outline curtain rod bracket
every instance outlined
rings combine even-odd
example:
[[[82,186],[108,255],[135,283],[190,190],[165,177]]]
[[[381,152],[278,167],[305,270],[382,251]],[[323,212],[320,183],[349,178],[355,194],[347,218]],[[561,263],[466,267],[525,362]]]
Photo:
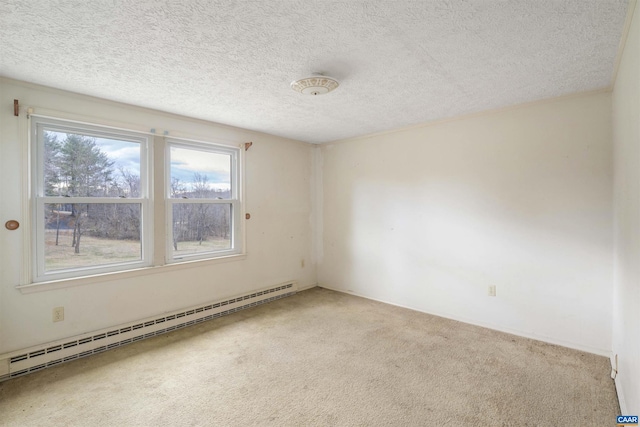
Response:
[[[249,151],[247,150],[252,146],[253,142],[246,142],[244,145],[245,151]]]

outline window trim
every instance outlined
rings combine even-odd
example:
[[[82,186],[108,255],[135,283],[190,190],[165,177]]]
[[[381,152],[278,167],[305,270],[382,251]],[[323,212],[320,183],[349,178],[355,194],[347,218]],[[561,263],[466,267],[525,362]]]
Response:
[[[21,133],[26,136],[23,151],[24,172],[23,176],[23,210],[26,214],[23,223],[23,259],[19,284],[15,288],[26,294],[146,276],[154,274],[214,265],[246,259],[245,188],[245,144],[218,138],[200,139],[200,135],[178,132],[176,137],[168,137],[169,132],[146,128],[140,124],[125,123],[103,118],[38,108],[35,114],[33,105],[27,109],[26,119],[21,120]],[[37,155],[44,151],[36,147],[38,143],[34,122],[54,123],[76,129],[99,129],[102,135],[109,133],[113,135],[136,135],[146,139],[146,164],[140,168],[146,167],[147,212],[150,218],[146,222],[150,231],[147,235],[147,246],[148,262],[137,266],[126,263],[113,264],[99,270],[91,268],[84,269],[83,274],[66,275],[57,277],[50,275],[37,279],[36,255],[37,223],[35,187],[38,183]],[[169,174],[166,168],[168,140],[190,144],[194,143],[235,151],[237,156],[235,162],[236,195],[239,207],[233,229],[235,250],[233,254],[208,253],[204,257],[183,259],[167,262],[165,244],[171,241],[165,231],[165,226],[157,226],[158,222],[168,224],[166,213],[168,187],[166,178]],[[138,202],[137,198],[118,201],[112,199],[108,202],[125,203]],[[39,170],[44,174],[44,167]]]
[[[235,255],[205,259],[188,261],[170,264],[132,269],[75,277],[67,279],[50,280],[42,282],[34,282],[16,286],[21,293],[26,294],[92,284],[138,277],[144,277],[153,274],[167,273],[180,270],[206,266],[246,259],[246,254]]]
[[[165,137],[165,178],[164,185],[166,235],[165,248],[165,265],[239,255],[244,255],[244,218],[242,177],[244,172],[243,151],[240,146],[232,146],[192,139],[172,137]],[[170,193],[171,183],[171,158],[170,151],[172,147],[230,155],[231,159],[231,166],[230,179],[231,193],[229,199],[180,199],[172,198]],[[230,218],[232,223],[231,230],[231,249],[211,251],[189,254],[185,254],[178,258],[173,257],[173,205],[178,204],[197,204],[200,203],[230,205],[231,213]]]
[[[31,223],[35,232],[31,232],[30,283],[34,284],[44,282],[85,277],[98,274],[125,271],[152,265],[154,235],[153,231],[152,188],[152,139],[148,134],[128,130],[111,128],[107,126],[32,115],[29,130],[29,147],[32,156],[30,177]],[[73,201],[80,203],[139,204],[141,211],[141,260],[55,270],[49,272],[45,271],[45,255],[44,251],[45,231],[44,221],[45,205],[53,203],[68,204]],[[65,197],[44,195],[44,130],[79,134],[101,138],[110,138],[133,142],[140,144],[140,197],[124,199],[112,197]]]

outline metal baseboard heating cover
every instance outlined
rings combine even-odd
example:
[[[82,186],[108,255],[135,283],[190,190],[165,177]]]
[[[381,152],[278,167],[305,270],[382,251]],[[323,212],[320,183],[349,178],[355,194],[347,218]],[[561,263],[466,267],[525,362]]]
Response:
[[[0,355],[0,381],[24,375],[66,362],[74,360],[148,338],[166,333],[192,325],[216,318],[292,295],[297,292],[297,285],[294,281],[286,284],[254,292],[234,298],[177,311],[158,317],[138,321],[33,347]]]

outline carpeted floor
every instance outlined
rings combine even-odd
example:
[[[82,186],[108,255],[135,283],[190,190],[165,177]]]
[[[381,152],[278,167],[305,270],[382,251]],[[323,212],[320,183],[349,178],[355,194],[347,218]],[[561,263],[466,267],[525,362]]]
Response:
[[[613,426],[619,410],[607,358],[518,337],[319,288],[315,288],[284,299],[33,374],[0,383],[0,426],[443,426]]]

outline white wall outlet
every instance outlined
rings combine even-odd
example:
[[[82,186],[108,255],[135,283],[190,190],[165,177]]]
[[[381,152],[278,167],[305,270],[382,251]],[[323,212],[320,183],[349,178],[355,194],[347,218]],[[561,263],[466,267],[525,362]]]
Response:
[[[53,322],[59,322],[64,320],[64,307],[55,307],[53,310]]]
[[[488,295],[491,296],[496,296],[496,285],[490,285],[488,289]]]

